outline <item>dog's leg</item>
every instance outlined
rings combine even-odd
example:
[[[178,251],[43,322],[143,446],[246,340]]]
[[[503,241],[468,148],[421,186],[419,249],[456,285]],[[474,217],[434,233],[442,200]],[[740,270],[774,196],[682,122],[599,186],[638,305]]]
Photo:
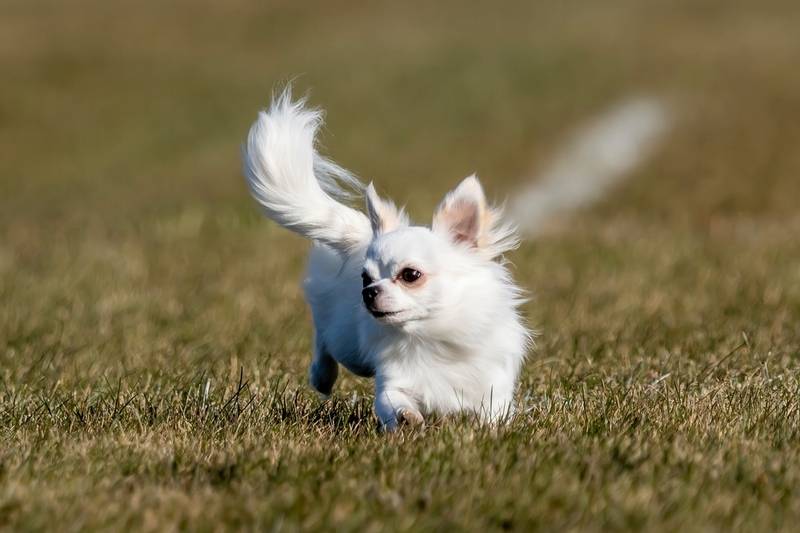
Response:
[[[514,382],[506,376],[500,376],[495,378],[493,383],[485,394],[480,404],[474,408],[482,422],[493,424],[507,420],[513,415],[514,411],[513,397],[514,391]]]
[[[424,426],[424,417],[417,407],[414,399],[404,392],[400,390],[392,389],[378,389],[376,392],[375,405],[375,410],[383,429],[390,432],[396,430],[400,424],[407,424],[413,426]]]
[[[322,395],[327,397],[331,392],[338,375],[338,363],[325,349],[321,342],[317,340],[313,359],[309,371],[309,380],[311,385],[315,389]]]

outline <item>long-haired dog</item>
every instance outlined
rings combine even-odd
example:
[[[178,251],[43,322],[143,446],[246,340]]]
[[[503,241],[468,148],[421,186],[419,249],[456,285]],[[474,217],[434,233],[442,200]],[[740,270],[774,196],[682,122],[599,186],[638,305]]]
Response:
[[[475,412],[482,420],[495,421],[510,413],[517,378],[531,338],[518,313],[521,295],[501,257],[519,243],[512,224],[502,222],[500,210],[489,206],[477,177],[471,175],[446,195],[436,210],[430,227],[412,225],[403,210],[378,196],[372,184],[365,188],[366,214],[342,204],[349,191],[365,191],[352,175],[315,151],[315,137],[322,122],[322,112],[305,107],[305,100],[293,101],[288,90],[274,100],[251,127],[244,152],[244,172],[252,194],[269,219],[313,241],[304,288],[312,312],[315,331],[314,353],[310,369],[310,384],[322,394],[329,395],[337,378],[339,364],[361,377],[375,377],[375,411],[384,429],[393,430],[401,423],[422,424],[427,413]]]

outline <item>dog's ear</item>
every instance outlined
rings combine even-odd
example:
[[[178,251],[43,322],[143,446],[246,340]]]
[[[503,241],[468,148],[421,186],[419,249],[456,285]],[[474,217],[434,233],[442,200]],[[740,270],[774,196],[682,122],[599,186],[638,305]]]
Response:
[[[408,220],[402,209],[398,209],[391,201],[381,199],[376,192],[372,183],[370,183],[366,190],[366,205],[367,213],[374,234],[385,233],[392,231],[401,226],[408,224]]]
[[[463,180],[456,188],[447,194],[436,210],[433,217],[432,228],[434,232],[448,235],[454,242],[466,244],[473,247],[481,247],[485,242],[484,238],[490,224],[489,215],[484,192],[480,183],[475,175],[471,175]]]

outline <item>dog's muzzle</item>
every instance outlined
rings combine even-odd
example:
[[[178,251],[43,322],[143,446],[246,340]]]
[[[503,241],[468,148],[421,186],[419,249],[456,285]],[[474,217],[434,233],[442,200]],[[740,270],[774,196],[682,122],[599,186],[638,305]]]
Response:
[[[379,318],[394,314],[395,313],[381,311],[375,308],[375,301],[381,291],[380,287],[371,286],[363,289],[362,292],[362,298],[367,309],[374,317]]]

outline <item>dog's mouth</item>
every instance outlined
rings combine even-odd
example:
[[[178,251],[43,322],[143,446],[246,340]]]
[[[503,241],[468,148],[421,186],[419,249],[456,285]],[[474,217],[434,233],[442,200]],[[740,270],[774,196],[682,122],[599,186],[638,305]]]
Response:
[[[398,311],[380,311],[371,309],[367,309],[373,317],[378,318],[384,318],[393,316],[398,314],[400,312]]]
[[[424,317],[416,315],[407,309],[403,309],[395,311],[380,311],[367,308],[368,312],[380,323],[390,325],[399,325],[424,319]]]

